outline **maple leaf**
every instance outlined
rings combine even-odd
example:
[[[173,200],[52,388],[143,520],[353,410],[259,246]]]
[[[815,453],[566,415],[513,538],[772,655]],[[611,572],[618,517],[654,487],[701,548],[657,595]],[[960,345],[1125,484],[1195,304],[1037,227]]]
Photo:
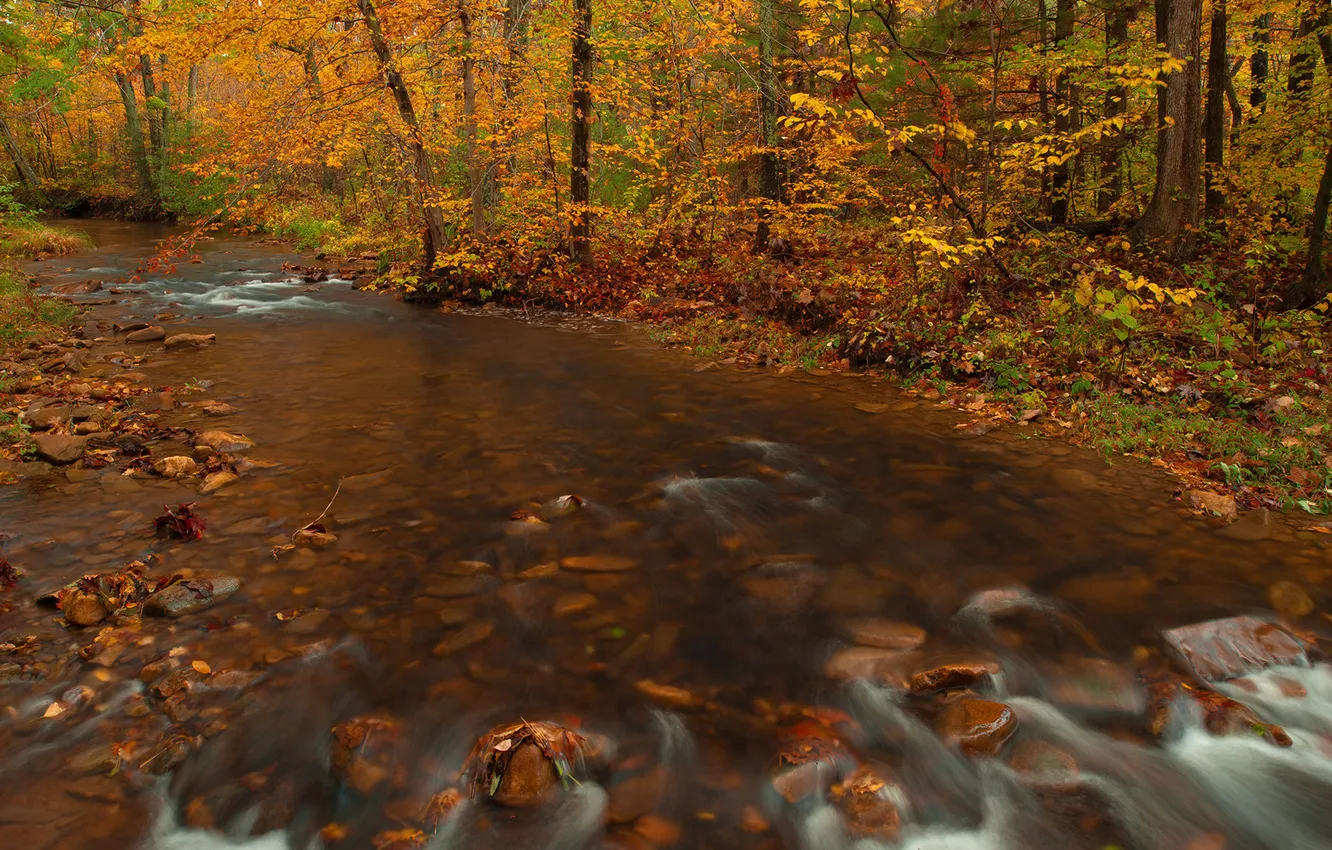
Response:
[[[193,512],[194,503],[181,503],[174,509],[164,504],[165,513],[154,520],[154,526],[157,531],[186,541],[201,539],[205,526],[204,520]]]

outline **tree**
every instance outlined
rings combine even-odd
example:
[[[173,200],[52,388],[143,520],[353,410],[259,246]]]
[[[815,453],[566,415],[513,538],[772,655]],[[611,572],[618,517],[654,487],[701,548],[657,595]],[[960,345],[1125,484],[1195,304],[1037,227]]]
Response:
[[[780,201],[781,185],[779,168],[777,123],[778,109],[778,90],[774,62],[774,48],[776,21],[774,10],[774,0],[758,0],[759,72],[758,76],[759,188],[760,205],[753,250],[757,252],[767,251],[770,240],[770,218],[773,206]]]
[[[591,90],[593,67],[591,43],[592,21],[592,0],[574,0],[574,10],[571,71],[573,89],[571,123],[571,152],[570,185],[572,223],[570,229],[569,257],[573,262],[586,266],[592,263],[590,236],[590,159],[591,150],[590,127],[593,119]]]
[[[1328,141],[1322,176],[1315,196],[1309,228],[1308,251],[1304,271],[1300,279],[1286,295],[1285,306],[1292,308],[1306,308],[1312,306],[1332,292],[1332,285],[1324,257],[1330,205],[1332,205],[1332,142]],[[1332,9],[1327,0],[1323,0],[1321,11],[1309,32],[1317,32],[1317,41],[1330,82],[1332,80]],[[1329,127],[1328,139],[1332,140],[1332,127]]]
[[[1097,197],[1097,208],[1099,213],[1106,214],[1119,199],[1123,191],[1120,161],[1127,139],[1126,127],[1120,125],[1104,143],[1101,166],[1101,187]],[[1137,0],[1121,0],[1106,11],[1105,22],[1106,65],[1122,63],[1125,46],[1129,39],[1129,27],[1137,13]],[[1104,102],[1104,116],[1108,119],[1121,119],[1127,114],[1129,92],[1127,86],[1115,81],[1107,89]]]
[[[1063,49],[1073,35],[1075,22],[1075,0],[1057,0],[1054,36],[1054,45],[1061,58],[1055,80],[1054,125],[1055,133],[1062,139],[1066,139],[1076,124],[1076,97]],[[1055,224],[1067,224],[1070,202],[1070,171],[1071,157],[1065,154],[1052,169],[1050,219]]]
[[[1221,188],[1221,171],[1224,161],[1225,133],[1225,103],[1229,77],[1227,50],[1227,16],[1225,0],[1213,0],[1207,70],[1207,89],[1204,124],[1205,198],[1205,208],[1208,219],[1219,219],[1222,215],[1225,195]]]
[[[137,181],[138,191],[141,197],[149,197],[153,190],[153,183],[146,149],[144,143],[142,126],[139,114],[136,93],[132,82],[126,71],[116,70],[115,77],[125,117],[126,129],[132,161]]]
[[[9,155],[22,182],[32,190],[40,190],[40,180],[30,162],[20,146],[7,119],[0,115],[0,131],[3,135],[3,141],[5,148]]]
[[[475,54],[474,56],[472,17],[466,0],[458,0],[459,21],[462,37],[463,58],[461,62],[464,129],[466,149],[465,153],[472,232],[476,237],[484,234],[487,229],[486,216],[486,202],[485,169],[478,160],[477,143],[478,132],[476,111]]]
[[[399,116],[406,128],[419,191],[419,199],[425,224],[423,243],[425,268],[433,268],[439,252],[446,247],[448,239],[442,210],[434,197],[435,184],[431,159],[425,144],[409,90],[397,67],[390,47],[383,32],[373,0],[358,0],[360,10],[386,86],[393,97]]]
[[[1199,59],[1202,0],[1156,0],[1157,40],[1164,45],[1170,59],[1163,86],[1158,91],[1158,116],[1160,120],[1157,135],[1155,180],[1151,202],[1133,230],[1134,242],[1153,244],[1174,260],[1185,258],[1194,251],[1199,215],[1201,172],[1201,84]]]

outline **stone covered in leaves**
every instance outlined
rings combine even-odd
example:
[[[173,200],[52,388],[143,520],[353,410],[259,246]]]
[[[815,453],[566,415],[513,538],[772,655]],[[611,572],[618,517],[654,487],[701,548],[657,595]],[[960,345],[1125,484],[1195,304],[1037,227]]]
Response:
[[[137,561],[120,571],[87,575],[56,590],[39,596],[37,602],[51,604],[61,609],[67,621],[75,625],[86,626],[93,625],[117,613],[138,608],[154,594],[178,581],[178,577],[159,576],[153,577],[143,575],[147,565]]]
[[[176,618],[205,609],[226,599],[239,590],[240,580],[231,576],[218,576],[210,578],[189,579],[175,582],[153,594],[147,601],[145,607],[146,612],[153,615]]]
[[[472,797],[485,797],[502,806],[524,807],[537,805],[548,799],[552,792],[584,770],[586,760],[594,751],[586,737],[554,722],[520,722],[497,727],[481,737],[472,752],[465,773],[470,779]]]
[[[1310,663],[1304,644],[1281,626],[1248,616],[1239,616],[1208,621],[1168,630],[1162,636],[1168,651],[1183,670],[1206,684],[1239,677],[1275,666],[1290,665],[1307,667]]]

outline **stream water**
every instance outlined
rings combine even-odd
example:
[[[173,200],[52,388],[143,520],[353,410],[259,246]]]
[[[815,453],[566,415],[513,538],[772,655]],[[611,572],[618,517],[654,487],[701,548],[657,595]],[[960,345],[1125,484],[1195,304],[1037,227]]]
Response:
[[[610,768],[545,808],[511,810],[465,802],[428,841],[437,848],[829,848],[1159,848],[1165,850],[1332,847],[1332,680],[1323,664],[1275,670],[1220,688],[1290,734],[1294,745],[1281,749],[1249,731],[1218,737],[1185,710],[1158,737],[1147,731],[1148,692],[1135,671],[1161,651],[1161,630],[1241,613],[1270,619],[1269,587],[1284,580],[1308,591],[1316,608],[1291,627],[1319,631],[1332,559],[1328,536],[1277,527],[1244,541],[1180,512],[1170,481],[1147,466],[1000,433],[970,439],[950,413],[868,377],[698,368],[699,360],[655,346],[640,328],[605,321],[426,311],[332,281],[310,287],[281,264],[299,260],[283,249],[230,238],[207,241],[173,274],[121,285],[166,229],[87,221],[100,250],[31,267],[58,280],[103,279],[119,291],[96,293],[87,336],[110,336],[109,325],[171,312],[171,330],[218,334],[216,347],[181,353],[117,343],[118,350],[159,355],[131,368],[184,401],[225,400],[238,412],[207,423],[193,406],[162,413],[160,424],[233,430],[256,441],[245,456],[269,463],[208,497],[192,482],[124,478],[115,466],[82,474],[57,472],[0,489],[0,531],[10,535],[4,554],[27,573],[0,615],[0,643],[35,637],[37,670],[0,684],[0,848],[369,847],[387,831],[407,828],[424,802],[455,779],[476,738],[500,722],[575,718],[611,750]],[[997,758],[965,756],[935,731],[941,702],[914,700],[887,682],[835,682],[826,669],[862,617],[915,624],[927,635],[914,666],[982,659],[1003,669],[972,688],[1013,708],[1018,730]],[[32,603],[38,591],[156,554],[161,572],[239,577],[242,591],[222,604],[179,620],[145,620],[120,652],[89,664],[77,652],[92,638]],[[862,840],[818,794],[792,806],[770,786],[782,749],[783,706],[836,706],[854,719],[856,758],[876,766],[902,822],[895,838]],[[331,727],[367,713],[395,719],[390,779],[366,795],[330,775]],[[214,675],[166,714],[141,680],[140,668],[163,655],[204,662]],[[150,528],[163,503],[195,502],[208,527],[199,542],[165,543]],[[1029,782],[1010,756],[1033,741],[1053,746],[1072,777],[1055,787]],[[1023,587],[1023,617],[998,623],[977,593]],[[272,553],[321,512],[336,544]],[[623,818],[624,779],[647,770],[666,782]],[[157,775],[151,759],[184,739],[179,766]],[[554,505],[567,493],[586,501],[565,516]],[[643,681],[684,690],[663,702]],[[1058,612],[1059,635],[1042,628],[1040,612]],[[515,511],[551,515],[549,523],[511,519]],[[168,439],[149,448],[159,457],[181,447]],[[865,402],[888,404],[879,416],[855,408]],[[123,371],[106,360],[93,373]]]

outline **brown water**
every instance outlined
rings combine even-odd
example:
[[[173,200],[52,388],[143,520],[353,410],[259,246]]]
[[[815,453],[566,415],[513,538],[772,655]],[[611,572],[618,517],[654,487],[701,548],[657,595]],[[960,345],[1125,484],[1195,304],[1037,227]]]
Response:
[[[1332,696],[1321,667],[1298,672],[1308,693],[1298,704],[1253,701],[1266,720],[1284,722],[1297,745],[1281,752],[1260,740],[1212,739],[1190,726],[1161,746],[1146,735],[1140,686],[1082,701],[1060,688],[1089,656],[1123,670],[1159,649],[1161,629],[1241,612],[1269,616],[1268,586],[1293,580],[1313,596],[1316,611],[1295,625],[1318,629],[1332,557],[1327,536],[1277,527],[1265,540],[1240,542],[1179,511],[1170,481],[1146,466],[1001,434],[967,439],[950,412],[892,393],[875,378],[696,369],[699,361],[654,346],[640,328],[603,321],[429,312],[332,282],[308,291],[279,266],[296,258],[278,248],[224,239],[199,245],[202,262],[132,287],[93,314],[104,322],[180,312],[171,329],[218,334],[218,346],[136,365],[153,385],[211,385],[178,398],[226,400],[239,412],[217,420],[178,407],[159,424],[240,432],[258,444],[244,455],[273,464],[208,497],[187,483],[126,479],[113,467],[89,476],[54,474],[0,489],[0,531],[12,535],[5,554],[28,573],[0,618],[3,642],[34,635],[40,646],[0,689],[0,847],[212,847],[208,833],[173,825],[206,809],[218,835],[266,835],[255,847],[307,847],[326,823],[346,825],[349,837],[327,847],[363,847],[452,780],[476,737],[498,722],[571,716],[615,745],[613,767],[560,805],[525,813],[467,805],[432,841],[446,847],[653,847],[628,824],[602,825],[603,792],[646,763],[665,770],[670,790],[647,808],[681,828],[676,847],[847,847],[834,810],[816,803],[782,806],[765,782],[783,748],[770,717],[781,703],[842,706],[865,727],[860,753],[896,779],[905,847],[1332,847],[1323,812],[1332,799],[1332,765],[1318,749],[1332,726]],[[1017,782],[1000,761],[960,757],[928,728],[933,709],[908,706],[889,688],[832,683],[823,668],[852,619],[871,615],[917,624],[929,634],[922,659],[998,658],[1005,674],[981,687],[1015,706],[1024,736],[1056,741],[1076,759],[1090,792],[1063,809]],[[238,575],[242,592],[214,609],[172,622],[150,620],[104,665],[78,659],[93,633],[68,630],[31,600],[40,590],[154,554],[161,572]],[[328,771],[330,727],[371,711],[401,720],[392,787],[367,796],[339,787]],[[1078,620],[1094,638],[1051,642],[1021,629],[971,628],[955,615],[977,591],[1018,586]],[[90,221],[98,252],[33,268],[66,279],[123,279],[166,230]],[[174,649],[174,658],[256,676],[196,690],[168,716],[137,680],[143,665]],[[163,504],[191,501],[209,525],[201,542],[166,544],[149,527]],[[331,502],[325,522],[339,539],[328,547],[272,555]],[[645,680],[687,689],[709,705],[676,711],[655,707],[634,684]],[[624,572],[524,571],[575,555],[631,559]],[[542,524],[510,520],[514,511],[544,512],[565,493],[586,499],[584,508]],[[494,629],[483,640],[439,658],[436,645],[482,623]],[[180,740],[181,765],[163,779],[152,774],[160,750]],[[741,828],[750,806],[771,826],[760,833]],[[556,604],[575,593],[583,610],[557,617]],[[114,777],[107,754],[112,743],[125,748]],[[861,402],[889,403],[882,416],[855,410]],[[165,439],[152,454],[175,454],[183,443]],[[53,698],[72,708],[43,720]],[[274,614],[316,608],[292,623]]]

